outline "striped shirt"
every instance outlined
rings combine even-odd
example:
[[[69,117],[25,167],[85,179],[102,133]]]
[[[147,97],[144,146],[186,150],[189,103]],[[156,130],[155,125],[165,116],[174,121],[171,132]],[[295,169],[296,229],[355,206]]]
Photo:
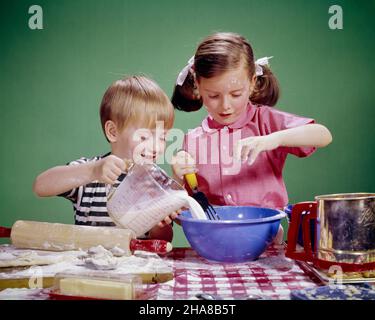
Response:
[[[83,186],[78,187],[59,195],[60,196],[70,200],[73,204],[75,215],[75,225],[101,226],[115,226],[115,224],[108,214],[107,209],[107,196],[111,186],[107,184],[96,181],[94,181]],[[66,165],[77,165],[97,161],[111,154],[109,153],[101,156],[96,156],[92,158],[87,158],[83,157],[77,160],[71,161]],[[119,176],[113,187],[117,187],[127,174],[124,173]]]

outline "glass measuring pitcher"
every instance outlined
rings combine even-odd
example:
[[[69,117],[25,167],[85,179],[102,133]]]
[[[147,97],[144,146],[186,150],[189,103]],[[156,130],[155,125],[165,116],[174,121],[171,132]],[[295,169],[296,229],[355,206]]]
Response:
[[[186,205],[186,201],[188,194],[184,188],[178,183],[167,175],[160,167],[155,164],[134,164],[130,169],[124,179],[115,190],[110,192],[107,203],[108,214],[118,226],[131,229],[136,233],[136,236],[141,236],[173,212]]]

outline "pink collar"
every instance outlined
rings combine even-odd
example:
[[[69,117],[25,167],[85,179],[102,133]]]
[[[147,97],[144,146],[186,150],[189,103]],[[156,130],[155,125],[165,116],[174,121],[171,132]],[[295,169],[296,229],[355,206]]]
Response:
[[[254,117],[256,110],[257,107],[249,102],[247,108],[246,112],[243,113],[239,119],[233,123],[228,125],[224,125],[219,123],[212,118],[210,114],[203,120],[201,125],[202,125],[203,130],[207,132],[210,132],[222,129],[222,128],[227,127],[233,129],[240,129],[247,125],[252,119]]]

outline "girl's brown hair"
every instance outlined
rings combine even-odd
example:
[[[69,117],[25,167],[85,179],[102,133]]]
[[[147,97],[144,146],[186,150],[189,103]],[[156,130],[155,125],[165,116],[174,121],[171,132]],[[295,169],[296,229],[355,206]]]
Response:
[[[144,76],[131,76],[114,82],[106,91],[102,99],[100,107],[100,116],[102,128],[105,135],[105,124],[108,120],[112,120],[116,125],[119,130],[121,130],[131,123],[137,124],[146,128],[150,128],[155,127],[157,121],[163,121],[165,130],[172,128],[174,120],[174,109],[168,97],[162,89],[152,80]]]
[[[255,73],[255,67],[254,56],[252,48],[248,41],[240,35],[235,33],[222,33],[216,33],[206,38],[199,44],[194,57],[194,65],[193,67],[197,81],[200,77],[207,78],[211,78],[222,74],[227,71],[237,68],[243,64],[248,71],[250,80]],[[252,103],[256,104],[274,106],[277,102],[280,92],[278,82],[276,78],[268,66],[261,66],[263,70],[263,76],[257,76],[257,78],[254,90],[249,98]],[[176,85],[173,94],[171,101],[175,108],[181,110],[189,112],[199,110],[203,104],[202,98],[195,98],[194,91],[194,75],[190,70],[182,86]]]

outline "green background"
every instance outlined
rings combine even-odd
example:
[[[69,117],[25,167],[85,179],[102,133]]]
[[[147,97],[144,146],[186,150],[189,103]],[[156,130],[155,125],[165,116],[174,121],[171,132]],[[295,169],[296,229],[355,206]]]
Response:
[[[374,192],[375,172],[373,166],[375,162],[375,110],[374,61],[375,1],[319,1],[275,0],[189,1],[103,0],[35,1],[7,0],[0,3],[0,102],[1,106],[0,207],[0,225],[9,226],[19,219],[74,223],[73,210],[70,202],[56,197],[41,199],[32,194],[32,181],[43,170],[83,156],[92,156],[105,153],[110,149],[101,131],[98,112],[100,100],[106,88],[115,80],[125,74],[142,73],[154,78],[170,97],[176,76],[204,37],[215,31],[231,31],[240,33],[249,39],[257,57],[272,56],[271,66],[281,85],[282,93],[278,106],[282,110],[314,118],[329,128],[333,135],[333,144],[305,159],[289,157],[284,174],[291,202],[312,200],[315,195],[344,192]],[[175,126],[185,131],[198,125],[206,114],[204,110],[194,113],[177,112]],[[329,17],[328,8],[334,4],[341,5],[344,13],[344,30],[331,30],[328,26]],[[34,4],[42,5],[44,16],[44,30],[30,30],[28,8]],[[180,227],[175,225],[174,246],[188,245]]]

